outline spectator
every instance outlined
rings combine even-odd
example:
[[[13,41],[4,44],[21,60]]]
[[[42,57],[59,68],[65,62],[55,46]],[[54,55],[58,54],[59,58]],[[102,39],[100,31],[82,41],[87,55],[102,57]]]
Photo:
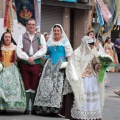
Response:
[[[116,51],[118,59],[119,64],[120,62],[120,32],[119,34],[119,38],[116,39],[114,44]]]
[[[107,71],[111,72],[115,72],[118,62],[118,60],[115,50],[114,45],[115,44],[111,42],[111,38],[109,37],[107,37],[105,42],[104,49],[106,54],[110,55],[113,59],[113,63],[109,65],[109,68],[108,66]]]
[[[43,34],[47,43],[48,40],[49,38],[49,33],[46,32]]]

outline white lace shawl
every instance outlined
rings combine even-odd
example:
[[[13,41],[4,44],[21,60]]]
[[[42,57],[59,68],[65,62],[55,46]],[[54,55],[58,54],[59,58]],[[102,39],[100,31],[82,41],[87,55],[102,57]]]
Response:
[[[105,75],[103,82],[102,83],[98,82],[99,91],[100,97],[101,109],[103,110],[104,103],[105,97],[105,81],[104,81],[106,78],[105,77],[107,77],[108,80],[108,77],[106,72],[105,70]],[[98,52],[104,54],[105,54],[105,53],[104,49],[100,43],[99,43],[97,47],[98,47]],[[99,71],[96,75],[97,79],[99,76]]]
[[[85,97],[84,92],[84,88],[82,78],[82,74],[85,70],[85,69],[90,61],[94,58],[95,55],[97,58],[97,51],[95,47],[91,50],[88,44],[87,42],[86,44],[86,41],[82,39],[82,41],[80,47],[77,48],[73,53],[70,60],[69,60],[68,64],[66,68],[66,76],[72,88],[74,94],[75,104],[77,109],[79,109],[81,104],[82,104],[83,101],[84,103]],[[100,88],[103,88],[103,84],[100,84]],[[102,92],[101,92],[99,93],[104,93]],[[104,94],[100,95],[103,96],[103,95]]]

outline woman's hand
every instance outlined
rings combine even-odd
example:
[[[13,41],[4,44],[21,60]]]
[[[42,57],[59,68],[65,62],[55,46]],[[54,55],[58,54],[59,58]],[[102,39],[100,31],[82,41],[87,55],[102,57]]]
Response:
[[[102,66],[101,64],[97,64],[96,67],[97,70],[99,70],[103,67]]]

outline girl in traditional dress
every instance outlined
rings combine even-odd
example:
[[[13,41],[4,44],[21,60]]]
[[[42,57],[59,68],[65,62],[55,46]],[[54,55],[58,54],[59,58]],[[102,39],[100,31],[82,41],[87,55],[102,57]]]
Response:
[[[104,49],[106,54],[110,55],[113,59],[113,63],[109,65],[109,68],[108,66],[107,71],[111,72],[115,72],[118,62],[117,54],[116,54],[114,46],[114,43],[111,42],[111,38],[107,37],[105,42]]]
[[[97,51],[101,54],[105,54],[104,48],[103,45],[104,47],[104,42],[101,36],[97,33],[96,32],[96,36],[94,32],[95,31],[91,31],[86,34],[93,39],[95,44],[94,44]],[[107,74],[105,70],[105,74],[104,78],[105,84],[109,83],[109,79]]]
[[[47,43],[48,49],[49,59],[47,60],[42,73],[38,87],[35,100],[34,105],[37,106],[37,111],[39,111],[39,113],[54,114],[58,114],[59,110],[61,106],[62,100],[62,95],[64,80],[64,74],[60,69],[61,64],[67,60],[68,60],[71,55],[73,51],[70,43],[61,25],[57,24],[55,24],[52,29],[51,32],[50,37]]]
[[[21,78],[20,74],[15,63],[15,54],[16,44],[12,37],[11,33],[9,32],[4,32],[1,38],[0,45],[0,61],[4,66],[3,70],[0,73],[0,107],[1,113],[6,113],[6,109],[16,109],[14,108],[21,109],[25,109],[26,105],[25,91],[24,89],[23,82]]]
[[[66,107],[65,113],[66,111],[65,118],[67,120],[101,120],[102,116],[102,108],[104,104],[104,81],[100,83],[98,82],[97,75],[96,73],[101,69],[101,65],[99,64],[97,58],[96,59],[97,55],[98,57],[96,48],[94,46],[94,42],[92,38],[88,36],[84,36],[82,39],[81,45],[75,50],[71,56],[71,58],[68,62],[68,64],[66,68],[66,76],[71,88],[72,88],[73,93],[70,93],[70,90],[69,93],[69,100],[71,100],[71,104],[70,104],[66,102],[66,103],[69,108],[67,109]],[[70,99],[70,94],[71,94],[71,98]],[[71,106],[71,110],[70,108]]]

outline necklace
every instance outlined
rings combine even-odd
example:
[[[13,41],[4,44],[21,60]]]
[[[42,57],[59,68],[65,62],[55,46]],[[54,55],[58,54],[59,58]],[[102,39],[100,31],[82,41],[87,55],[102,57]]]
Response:
[[[54,38],[55,43],[56,42],[59,42],[61,40],[61,36],[60,38]]]

